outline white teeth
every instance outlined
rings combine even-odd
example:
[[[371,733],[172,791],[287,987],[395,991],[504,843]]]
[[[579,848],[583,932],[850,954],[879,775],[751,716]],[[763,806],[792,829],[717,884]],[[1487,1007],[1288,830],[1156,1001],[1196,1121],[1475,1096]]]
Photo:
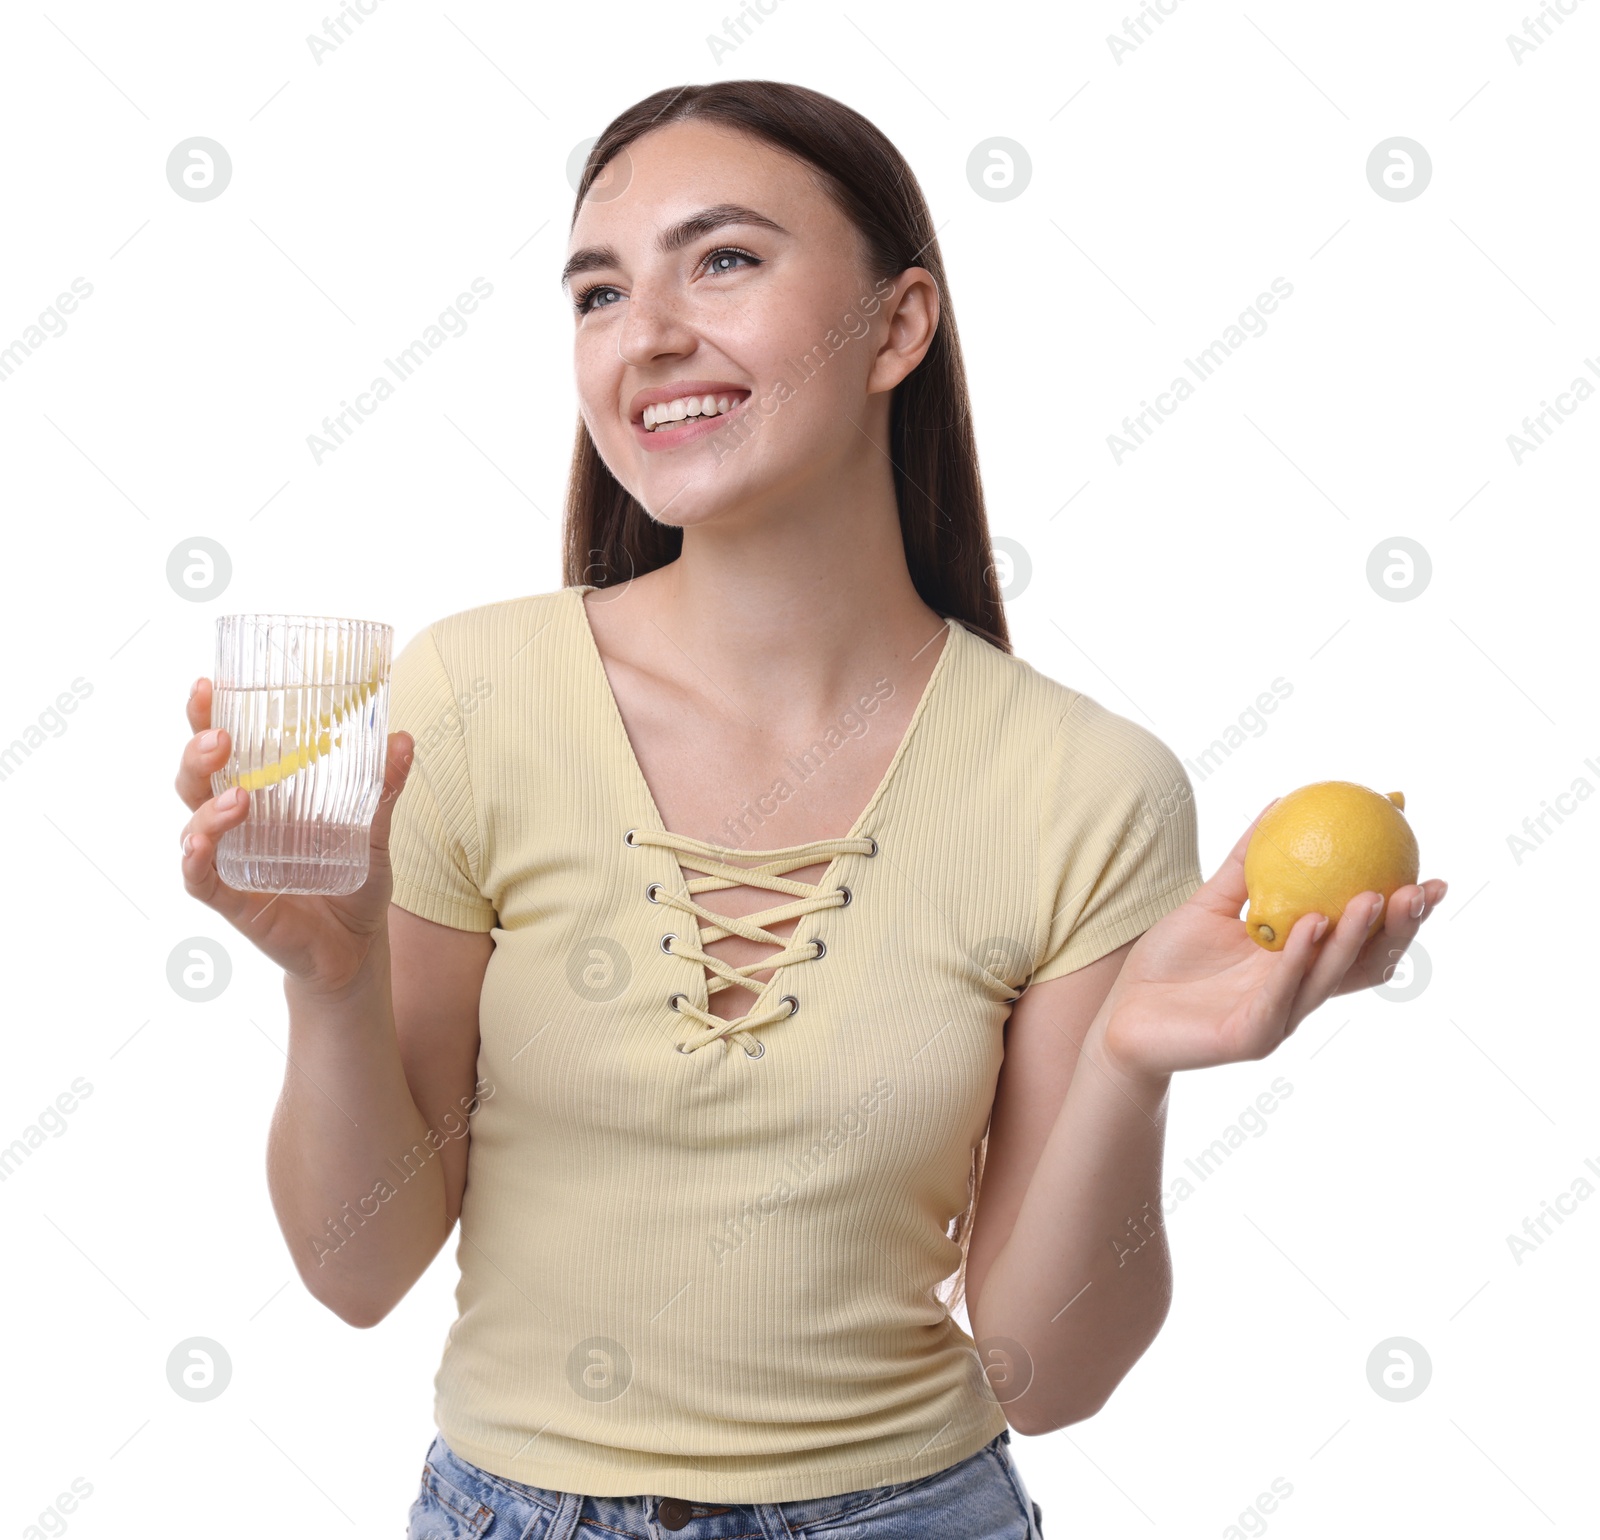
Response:
[[[692,417],[711,416],[726,413],[737,400],[726,395],[718,396],[708,394],[701,396],[689,396],[647,406],[643,414],[643,425],[649,431],[662,424],[677,422]]]

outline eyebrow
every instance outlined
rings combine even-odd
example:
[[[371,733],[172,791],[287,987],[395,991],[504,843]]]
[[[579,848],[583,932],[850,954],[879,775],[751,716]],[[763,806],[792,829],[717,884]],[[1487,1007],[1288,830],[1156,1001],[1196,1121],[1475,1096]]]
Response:
[[[719,204],[701,210],[662,230],[656,239],[656,249],[664,255],[678,250],[699,238],[725,226],[737,224],[749,225],[786,235],[791,234],[774,220],[756,210],[738,204]],[[582,248],[571,255],[562,269],[560,281],[563,288],[578,274],[597,269],[621,267],[622,262],[615,248],[607,245]]]

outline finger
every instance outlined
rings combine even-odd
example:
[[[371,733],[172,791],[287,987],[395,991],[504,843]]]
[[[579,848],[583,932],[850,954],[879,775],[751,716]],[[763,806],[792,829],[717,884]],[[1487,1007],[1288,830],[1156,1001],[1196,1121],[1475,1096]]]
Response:
[[[371,829],[370,858],[387,869],[390,834],[394,808],[408,778],[414,760],[415,742],[409,733],[402,730],[388,735],[384,787]]]
[[[1390,983],[1402,957],[1407,953],[1435,900],[1428,884],[1410,884],[1391,895],[1385,922],[1379,934],[1373,937],[1361,959],[1364,967],[1354,970],[1353,987],[1372,987]],[[1436,889],[1443,884],[1432,884]]]
[[[259,902],[259,897],[231,888],[222,881],[216,869],[215,858],[223,833],[243,822],[248,815],[249,795],[243,788],[232,788],[219,798],[209,799],[199,808],[186,826],[180,844],[180,866],[186,891],[239,927]]]
[[[179,796],[192,811],[197,810],[213,796],[212,775],[226,765],[230,749],[230,740],[226,730],[204,727],[185,743],[175,784]]]
[[[1395,937],[1404,934],[1404,939],[1409,940],[1419,925],[1429,903],[1429,896],[1425,885],[1413,883],[1398,888],[1390,895],[1387,904],[1383,929],[1388,936]]]
[[[1364,986],[1366,982],[1367,959],[1372,956],[1374,947],[1381,951],[1396,944],[1387,940],[1382,927],[1369,938],[1368,932],[1383,896],[1371,889],[1352,898],[1317,947],[1318,955],[1307,977],[1302,999],[1297,1001],[1296,1008],[1302,1018],[1333,994]]]
[[[1423,912],[1415,917],[1420,923],[1430,917],[1441,903],[1449,885],[1441,879],[1428,879],[1420,885],[1424,898]]]
[[[212,706],[212,685],[209,679],[202,676],[192,684],[186,707],[186,714],[192,731],[200,732],[209,726]]]
[[[1263,807],[1240,837],[1215,874],[1198,889],[1195,897],[1212,911],[1230,918],[1237,918],[1249,897],[1244,877],[1245,855],[1256,828],[1263,816],[1281,798],[1275,798]]]
[[[1415,934],[1426,908],[1427,892],[1421,884],[1412,883],[1398,888],[1388,897],[1382,929],[1385,935],[1409,941]]]
[[[1412,943],[1441,885],[1408,884],[1396,889],[1386,901],[1383,921],[1366,940],[1353,967],[1333,988],[1332,993],[1342,994],[1380,985],[1389,981],[1397,964]],[[1416,913],[1420,899],[1421,913]]]
[[[1390,895],[1384,926],[1385,932],[1393,936],[1405,931],[1404,939],[1409,940],[1414,936],[1422,921],[1430,915],[1442,900],[1448,886],[1442,879],[1430,879],[1420,884],[1409,884],[1397,889]]]
[[[1376,923],[1369,919],[1358,961],[1364,965],[1373,957],[1378,955],[1393,956],[1395,947],[1401,949],[1414,937],[1421,920],[1415,913],[1418,899],[1426,901],[1425,889],[1415,884],[1407,884],[1395,889],[1382,903],[1379,913],[1382,917]],[[1351,902],[1352,907],[1367,909],[1374,894],[1370,891],[1356,895]]]
[[[1264,1056],[1286,1038],[1311,1007],[1299,1008],[1306,993],[1306,980],[1317,955],[1317,945],[1312,939],[1320,917],[1314,913],[1300,917],[1292,927],[1283,947],[1277,955],[1257,996],[1252,1026],[1255,1042],[1250,1046],[1257,1057]]]

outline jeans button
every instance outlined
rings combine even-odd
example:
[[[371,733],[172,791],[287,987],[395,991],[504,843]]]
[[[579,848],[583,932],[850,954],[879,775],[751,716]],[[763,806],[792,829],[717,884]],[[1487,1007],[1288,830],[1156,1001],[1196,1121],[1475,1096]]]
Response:
[[[690,1506],[685,1502],[676,1499],[668,1498],[660,1501],[657,1510],[657,1520],[664,1528],[675,1531],[684,1528],[691,1518]]]

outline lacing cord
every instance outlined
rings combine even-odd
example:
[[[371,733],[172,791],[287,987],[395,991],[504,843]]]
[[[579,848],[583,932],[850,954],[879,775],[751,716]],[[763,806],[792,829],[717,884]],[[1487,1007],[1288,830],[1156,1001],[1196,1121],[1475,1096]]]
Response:
[[[757,971],[782,969],[821,955],[822,942],[772,935],[767,926],[851,902],[852,894],[847,886],[828,889],[781,875],[786,872],[843,854],[875,855],[879,846],[872,836],[825,840],[758,853],[767,859],[747,868],[718,859],[730,849],[666,832],[634,828],[624,836],[630,846],[651,845],[672,850],[692,859],[681,862],[707,874],[686,880],[686,893],[673,893],[660,883],[652,883],[646,893],[650,900],[695,917],[705,944],[732,935],[781,948],[778,952],[736,968],[675,933],[663,939],[663,950],[701,965],[715,975],[705,983],[708,997],[728,987],[747,987],[759,993],[767,987],[752,978]],[[728,1037],[739,1041],[747,1054],[758,1057],[765,1049],[752,1034],[793,1014],[799,1003],[793,995],[784,995],[771,1007],[728,1020],[702,1010],[679,991],[669,998],[675,1009],[705,1030],[678,1037],[677,1050],[686,1053]],[[693,895],[747,885],[793,896],[793,901],[741,916],[720,915],[695,902]]]

